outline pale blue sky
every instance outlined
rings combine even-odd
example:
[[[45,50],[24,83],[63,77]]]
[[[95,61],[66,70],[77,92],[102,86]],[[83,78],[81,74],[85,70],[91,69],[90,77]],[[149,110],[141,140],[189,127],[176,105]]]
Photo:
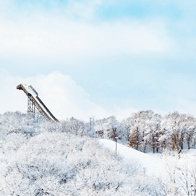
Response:
[[[195,91],[196,81],[196,24],[195,1],[161,1],[141,0],[133,1],[129,0],[88,1],[80,0],[76,1],[48,0],[1,0],[0,5],[0,70],[2,75],[25,78],[34,77],[41,74],[47,75],[57,71],[64,75],[69,75],[88,95],[90,101],[111,111],[116,106],[123,109],[130,108],[134,110],[151,109],[162,114],[176,110],[196,115],[196,95]]]

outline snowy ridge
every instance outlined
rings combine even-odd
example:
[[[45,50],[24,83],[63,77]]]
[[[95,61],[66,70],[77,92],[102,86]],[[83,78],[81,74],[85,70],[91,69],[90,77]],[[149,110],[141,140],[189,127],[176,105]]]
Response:
[[[88,126],[84,122],[80,125],[86,130],[78,129],[81,122],[76,120],[71,119],[61,123],[53,123],[44,119],[36,123],[33,118],[24,114],[8,112],[0,116],[0,195],[5,196],[12,196],[16,195],[25,196],[31,195],[68,196],[147,196],[193,196],[196,190],[196,150],[184,151],[179,155],[178,151],[164,151],[164,153],[146,154],[120,144],[118,144],[118,156],[115,155],[115,142],[110,140],[93,138]]]

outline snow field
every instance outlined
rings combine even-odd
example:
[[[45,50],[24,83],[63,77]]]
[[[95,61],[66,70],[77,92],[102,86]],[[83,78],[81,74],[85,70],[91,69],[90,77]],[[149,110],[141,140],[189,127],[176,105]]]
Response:
[[[117,146],[117,154],[123,157],[126,163],[127,162],[137,162],[137,164],[141,165],[141,167],[146,174],[150,175],[154,175],[158,177],[165,175],[166,171],[165,170],[165,166],[163,162],[160,158],[151,156],[151,155],[143,153],[134,149],[118,143]],[[99,142],[101,144],[105,147],[109,149],[114,152],[116,151],[116,143],[113,141],[104,139],[100,139]]]

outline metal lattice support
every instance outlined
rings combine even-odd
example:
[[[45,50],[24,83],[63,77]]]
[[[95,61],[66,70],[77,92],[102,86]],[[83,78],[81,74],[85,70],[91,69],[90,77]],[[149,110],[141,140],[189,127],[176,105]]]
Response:
[[[19,90],[23,90],[26,95],[27,95],[28,99],[27,109],[27,113],[31,116],[35,118],[39,118],[40,115],[50,120],[54,121],[59,122],[49,110],[41,100],[38,96],[38,94],[35,90],[30,84],[30,86],[19,84],[16,88]]]
[[[30,98],[32,97],[28,96],[28,100],[27,111],[28,114],[33,116],[34,118],[35,116],[35,102]]]
[[[45,117],[44,113],[42,111],[36,104],[33,99],[29,96],[28,95],[28,100],[27,113],[35,118],[37,116],[38,118],[40,113],[41,115],[41,116]]]

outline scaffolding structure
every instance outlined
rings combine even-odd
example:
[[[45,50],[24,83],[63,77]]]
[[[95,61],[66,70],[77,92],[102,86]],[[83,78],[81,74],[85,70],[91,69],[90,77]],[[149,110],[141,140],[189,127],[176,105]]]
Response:
[[[37,111],[39,116],[39,113],[40,115],[45,117],[49,120],[59,122],[49,110],[46,106],[41,100],[38,96],[38,94],[37,92],[31,85],[29,86],[21,84],[17,86],[16,89],[21,90],[26,94],[28,98],[27,109],[27,113],[35,118]]]

